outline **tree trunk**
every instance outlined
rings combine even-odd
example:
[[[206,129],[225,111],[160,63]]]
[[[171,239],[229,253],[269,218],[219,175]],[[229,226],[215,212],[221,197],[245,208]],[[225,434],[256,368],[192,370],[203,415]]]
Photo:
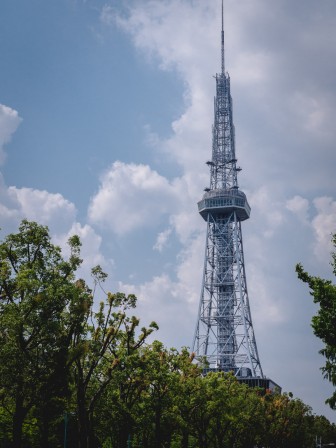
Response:
[[[16,397],[15,410],[13,418],[13,424],[12,428],[13,432],[13,448],[21,448],[22,446],[22,429],[24,420],[28,411],[28,409],[23,406],[24,399],[23,395],[19,392]]]
[[[206,430],[204,427],[204,431],[198,431],[198,438],[199,448],[207,448],[207,437]]]
[[[145,430],[142,434],[142,447],[145,448],[149,448],[149,438],[147,430],[146,432]]]
[[[155,430],[154,434],[155,444],[155,448],[161,448],[161,407],[159,404],[155,411]]]
[[[188,448],[189,442],[189,434],[188,430],[184,430],[182,434],[181,448]]]
[[[93,413],[89,413],[88,418],[88,432],[87,430],[88,438],[88,447],[91,448],[97,448],[99,445],[97,438],[95,435],[94,424],[94,420]]]
[[[77,390],[77,400],[78,422],[78,448],[89,448],[89,421],[87,413],[85,399],[85,395],[84,390],[81,384],[79,384]]]
[[[128,416],[124,416],[120,423],[119,438],[119,447],[122,448],[128,448],[128,441],[131,440],[130,438],[132,427],[130,420]]]
[[[164,439],[163,446],[166,448],[170,448],[171,446],[172,434],[170,430],[169,432]]]
[[[48,447],[49,443],[49,419],[47,418],[42,418],[41,427],[41,439],[40,437],[41,443],[41,447]]]

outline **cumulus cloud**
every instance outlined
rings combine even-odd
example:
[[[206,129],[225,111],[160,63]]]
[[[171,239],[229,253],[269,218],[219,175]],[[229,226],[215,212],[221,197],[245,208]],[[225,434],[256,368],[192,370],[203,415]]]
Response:
[[[330,253],[332,249],[331,239],[332,235],[336,233],[336,201],[329,197],[320,197],[313,200],[316,211],[316,215],[311,222],[315,233],[316,239],[314,250],[316,255],[320,261],[329,262],[330,258]]]
[[[227,2],[225,10],[226,66],[232,77],[232,88],[235,111],[234,118],[237,130],[237,155],[244,168],[241,178],[242,189],[258,190],[262,184],[267,184],[273,201],[282,201],[282,209],[286,195],[295,195],[293,189],[305,190],[318,182],[321,187],[332,188],[332,168],[336,163],[336,154],[333,149],[336,96],[329,90],[330,80],[328,72],[323,74],[311,68],[312,52],[315,60],[314,67],[327,64],[334,59],[335,50],[325,43],[326,37],[334,34],[333,21],[328,19],[325,25],[328,31],[316,20],[316,4],[310,1],[303,16],[299,11],[287,21],[288,10],[293,7],[288,0],[280,4],[273,2],[271,9],[266,0],[255,0],[248,3]],[[130,35],[137,49],[164,70],[175,70],[185,84],[185,111],[172,124],[172,135],[165,139],[155,136],[155,130],[151,129],[151,141],[156,150],[183,166],[183,176],[194,203],[198,199],[201,191],[208,182],[208,171],[204,165],[211,153],[212,98],[214,93],[214,83],[212,76],[220,67],[220,18],[218,3],[191,2],[179,0],[157,2],[149,0],[131,6],[123,15],[114,8],[107,6],[103,9],[101,18],[105,23],[118,26]],[[281,220],[281,211],[273,209],[271,218],[275,221]],[[319,51],[316,41],[323,41],[324,52]],[[319,77],[328,78],[328,83],[319,83]],[[307,29],[314,29],[314,40],[311,33],[307,33]]]
[[[66,229],[74,221],[76,214],[76,209],[75,205],[66,199],[59,193],[50,193],[44,190],[38,190],[30,188],[24,188],[8,187],[8,197],[17,203],[19,215],[31,220],[37,221],[45,225],[54,226],[60,231]]]
[[[153,247],[154,250],[159,250],[157,251],[161,252],[167,244],[170,236],[172,232],[172,230],[173,229],[169,228],[163,231],[158,234],[156,242],[154,246]]]
[[[61,247],[64,255],[69,256],[70,254],[67,242],[70,237],[74,235],[78,235],[82,243],[81,250],[81,257],[83,261],[77,275],[89,281],[91,270],[94,266],[99,265],[106,271],[110,273],[113,268],[113,260],[106,260],[102,253],[102,237],[98,234],[95,231],[92,227],[87,224],[82,225],[78,222],[74,222],[66,233],[54,234],[53,237],[53,242]]]
[[[28,188],[7,187],[2,177],[2,182],[0,182],[0,188],[1,196],[0,200],[1,220],[1,225],[4,231],[13,231],[21,220],[25,218],[29,220],[36,221],[44,225],[48,225],[52,231],[63,232],[67,230],[72,224],[76,216],[77,211],[73,203],[64,198],[60,193],[55,194],[45,191]]]
[[[176,190],[175,185],[146,165],[127,164],[120,162],[115,162],[110,169],[105,172],[101,177],[99,191],[91,199],[88,215],[91,222],[102,226],[109,229],[118,234],[121,235],[143,226],[150,226],[158,223],[162,215],[166,215],[174,209],[173,205],[176,201]]]
[[[195,325],[195,310],[198,304],[193,301],[191,306],[189,302],[190,298],[190,289],[187,282],[176,281],[166,273],[162,273],[161,275],[155,276],[148,281],[140,284],[135,284],[119,282],[119,290],[136,295],[138,299],[137,312],[139,316],[143,316],[147,323],[153,320],[158,323],[160,330],[160,336],[153,335],[158,338],[166,344],[172,346],[181,347],[181,345],[186,345],[191,346],[192,340],[192,333],[186,340],[185,327],[189,328]]]
[[[2,231],[7,232],[15,231],[20,221],[24,218],[29,220],[33,220],[58,230],[58,232],[63,232],[72,225],[77,213],[75,205],[66,199],[59,193],[54,194],[43,190],[39,190],[31,188],[18,188],[14,186],[8,187],[2,174],[0,172],[0,222]],[[3,150],[4,145],[9,142],[15,132],[21,121],[17,111],[7,106],[0,104],[0,164],[4,162],[5,154]]]
[[[272,238],[275,234],[283,225],[286,219],[284,211],[284,207],[281,198],[268,186],[264,185],[254,191],[249,195],[249,199],[252,209],[252,220],[256,213],[262,220],[262,226],[260,230],[265,238]]]
[[[185,177],[191,191],[197,184],[197,194],[200,190],[203,182],[207,182],[207,176],[200,176],[200,168],[208,156],[208,150],[211,146],[211,139],[208,131],[211,129],[211,117],[212,105],[211,74],[216,71],[216,59],[220,60],[214,55],[215,47],[215,28],[208,28],[208,23],[215,18],[214,7],[198,1],[196,9],[191,3],[178,0],[168,1],[161,2],[149,1],[134,5],[128,12],[126,16],[117,15],[112,8],[104,8],[102,16],[106,22],[107,15],[111,23],[115,23],[121,28],[132,36],[135,46],[150,59],[158,63],[161,70],[173,70],[178,72],[182,78],[185,85],[184,99],[186,107],[181,116],[172,123],[173,137],[164,140],[151,131],[150,138],[154,146],[162,153],[182,166],[189,174],[198,172],[198,176]],[[197,68],[202,65],[206,65],[210,68],[208,73]],[[191,28],[198,29],[199,33],[191,33]],[[207,39],[202,38],[206,33],[210,37]],[[213,34],[213,40],[208,34]],[[207,173],[206,168],[202,172]],[[207,62],[203,61],[206,56]]]
[[[135,3],[125,17],[115,13],[114,9],[108,6],[103,8],[101,17],[104,22],[115,23],[127,32],[131,34],[137,47],[145,51],[149,57],[156,58],[162,69],[176,69],[184,74],[189,73],[188,67],[191,63],[194,67],[198,60],[208,52],[209,48],[213,50],[213,39],[203,39],[205,33],[215,34],[217,30],[208,28],[207,24],[215,18],[215,8],[199,1],[196,2],[196,8],[192,3],[179,0],[157,2],[150,0],[140,3]],[[190,24],[200,31],[193,34],[194,41],[190,38],[191,32]],[[194,76],[204,76],[199,70],[194,70]]]
[[[11,138],[13,133],[15,132],[19,125],[22,120],[19,116],[17,111],[7,106],[0,104],[0,166],[4,163],[5,159],[5,155],[4,148],[5,144],[9,142]]]
[[[284,320],[278,303],[272,305],[268,289],[273,287],[270,280],[263,292],[259,282],[263,279],[262,271],[268,262],[261,263],[263,257],[274,257],[271,252],[277,250],[276,241],[283,246],[283,263],[287,262],[285,251],[289,239],[294,242],[304,237],[311,240],[305,247],[311,247],[314,239],[309,217],[313,186],[333,188],[332,170],[336,160],[330,143],[335,137],[334,127],[330,125],[335,109],[335,96],[328,91],[330,83],[321,83],[317,71],[311,69],[312,52],[317,66],[319,60],[322,67],[333,59],[334,48],[324,44],[325,53],[321,52],[316,42],[335,32],[331,19],[326,22],[328,34],[316,19],[316,4],[310,1],[303,15],[297,12],[288,20],[288,11],[293,9],[292,2],[272,3],[271,9],[266,0],[255,0],[243,3],[227,2],[225,12],[226,66],[232,76],[232,90],[235,108],[234,118],[237,128],[237,154],[245,169],[241,177],[242,190],[249,191],[248,198],[252,208],[251,220],[253,233],[247,231],[248,239],[256,241],[254,257],[260,268],[248,283],[257,293],[263,306],[277,322]],[[219,70],[219,13],[216,3],[206,4],[202,1],[188,2],[178,0],[157,2],[148,0],[134,5],[122,16],[108,6],[103,10],[102,20],[111,25],[117,25],[130,35],[137,49],[164,70],[176,70],[185,84],[185,111],[172,124],[172,135],[167,139],[162,139],[151,130],[151,143],[157,150],[169,155],[183,167],[182,179],[187,187],[191,204],[186,203],[181,207],[181,198],[177,198],[176,207],[180,207],[179,213],[172,213],[169,220],[185,248],[189,245],[193,237],[190,226],[198,236],[203,222],[196,216],[194,204],[200,197],[201,189],[208,184],[208,172],[202,163],[211,155],[212,97],[214,93],[214,82],[210,75]],[[295,223],[294,238],[288,238],[290,226]],[[310,197],[304,198],[295,191],[306,192]],[[300,232],[296,217],[305,230]],[[307,33],[307,29],[314,29],[313,43],[311,33]],[[198,269],[195,261],[192,269]]]
[[[286,208],[305,226],[300,228],[302,233],[305,234],[310,247],[312,247],[317,260],[325,266],[329,263],[331,253],[333,249],[332,244],[332,235],[336,233],[336,201],[331,197],[326,196],[313,198],[312,200],[297,195],[286,202]]]
[[[286,201],[286,208],[295,214],[304,224],[308,222],[309,200],[298,195],[295,195],[294,197]]]
[[[75,205],[58,193],[55,194],[30,188],[26,188],[6,187],[2,177],[0,177],[0,205],[1,227],[3,232],[7,233],[16,232],[19,224],[22,219],[27,219],[49,227],[53,243],[60,246],[65,257],[69,256],[69,248],[67,244],[69,237],[76,234],[80,237],[82,243],[81,254],[83,259],[83,263],[78,273],[78,275],[86,279],[90,279],[91,268],[99,263],[108,272],[112,270],[113,266],[113,260],[107,261],[102,253],[102,238],[92,227],[87,224],[82,225],[76,221],[76,217],[77,211]]]
[[[202,278],[204,261],[205,245],[205,237],[204,232],[206,227],[204,223],[203,231],[194,235],[184,247],[178,255],[177,260],[177,266],[176,275],[178,280],[184,287],[185,292],[184,296],[184,300],[192,306],[194,315],[196,318],[196,312],[201,290]]]
[[[297,124],[302,127],[302,130],[311,134],[315,134],[319,139],[326,137],[326,138],[332,135],[332,128],[331,126],[335,119],[335,112],[329,98],[325,98],[318,92],[299,91],[294,93],[291,103],[292,109],[295,114],[297,114]]]

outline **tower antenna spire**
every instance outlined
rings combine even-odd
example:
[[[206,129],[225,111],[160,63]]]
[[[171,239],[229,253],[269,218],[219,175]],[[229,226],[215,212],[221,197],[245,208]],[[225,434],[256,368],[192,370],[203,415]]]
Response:
[[[225,68],[224,49],[224,0],[222,0],[222,10],[221,8],[222,19],[221,38],[221,73],[224,74],[225,74]]]

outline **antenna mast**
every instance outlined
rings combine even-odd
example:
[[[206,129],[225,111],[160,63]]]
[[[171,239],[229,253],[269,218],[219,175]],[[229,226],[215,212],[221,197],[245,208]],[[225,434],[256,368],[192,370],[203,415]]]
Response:
[[[199,212],[207,224],[206,246],[203,277],[198,318],[194,339],[193,350],[200,361],[206,359],[206,369],[228,372],[232,371],[238,378],[263,378],[263,375],[257,349],[251,317],[246,283],[241,223],[250,217],[250,208],[245,193],[239,189],[237,175],[240,170],[235,153],[235,136],[232,112],[232,100],[230,92],[230,75],[225,74],[224,55],[224,5],[222,0],[221,59],[221,73],[216,74],[216,89],[212,146],[212,159],[207,162],[210,169],[210,185],[206,188],[203,197],[198,203]]]
[[[246,280],[241,223],[250,217],[250,208],[245,193],[239,189],[237,175],[241,168],[237,166],[235,151],[235,136],[232,113],[232,100],[230,92],[230,76],[225,72],[224,57],[224,15],[222,2],[221,60],[221,73],[216,74],[216,89],[212,145],[212,159],[206,162],[210,169],[210,183],[198,205],[199,213],[206,222],[207,227],[204,266],[198,317],[193,343],[193,350],[205,373],[212,371],[232,372],[241,381],[252,387],[260,387],[264,389],[281,390],[271,379],[264,377],[259,358],[252,322]]]
[[[222,20],[221,39],[221,74],[224,75],[225,73],[225,69],[224,50],[224,3],[223,5],[224,0],[222,0],[222,11],[221,9],[222,15]]]

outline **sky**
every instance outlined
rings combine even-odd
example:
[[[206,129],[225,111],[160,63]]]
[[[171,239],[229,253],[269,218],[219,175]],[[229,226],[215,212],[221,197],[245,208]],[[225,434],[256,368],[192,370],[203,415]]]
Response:
[[[205,163],[211,156],[211,128],[213,120],[214,75],[220,71],[220,0],[29,0],[2,0],[0,7],[0,215],[1,239],[10,232],[16,232],[23,217],[49,226],[54,242],[62,247],[67,255],[66,241],[73,233],[81,236],[83,264],[80,274],[90,280],[90,267],[100,264],[109,275],[107,287],[111,290],[137,294],[138,299],[137,314],[145,326],[155,319],[160,328],[155,337],[170,347],[191,346],[196,324],[202,277],[206,225],[197,212],[197,204],[209,182],[209,172]],[[318,353],[323,344],[313,334],[310,322],[316,310],[306,285],[297,280],[295,265],[300,261],[308,272],[332,279],[331,256],[331,234],[336,231],[336,2],[332,0],[224,0],[225,68],[230,73],[238,164],[243,168],[239,175],[240,189],[245,192],[252,209],[250,219],[242,224],[246,272],[253,324],[263,371],[271,379],[313,408],[313,412],[336,422],[336,413],[323,403],[333,389],[320,371],[325,359]]]

